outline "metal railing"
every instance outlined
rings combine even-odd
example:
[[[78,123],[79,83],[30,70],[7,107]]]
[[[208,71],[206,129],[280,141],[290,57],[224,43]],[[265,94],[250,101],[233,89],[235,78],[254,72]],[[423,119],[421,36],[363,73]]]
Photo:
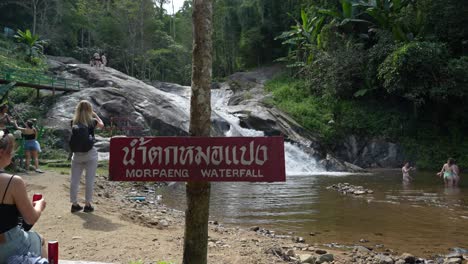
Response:
[[[44,86],[52,88],[60,88],[70,90],[80,90],[80,85],[79,81],[55,77],[46,75],[42,72],[35,71],[29,70],[28,71],[8,68],[0,68],[0,79],[11,82],[15,82],[28,83],[28,84]]]

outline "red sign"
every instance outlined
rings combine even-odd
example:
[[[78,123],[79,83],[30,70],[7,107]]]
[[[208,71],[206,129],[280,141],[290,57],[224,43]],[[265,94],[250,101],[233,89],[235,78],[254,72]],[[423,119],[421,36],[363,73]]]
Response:
[[[284,141],[282,137],[139,137],[113,137],[110,142],[109,176],[112,181],[234,181],[267,182],[285,181]]]

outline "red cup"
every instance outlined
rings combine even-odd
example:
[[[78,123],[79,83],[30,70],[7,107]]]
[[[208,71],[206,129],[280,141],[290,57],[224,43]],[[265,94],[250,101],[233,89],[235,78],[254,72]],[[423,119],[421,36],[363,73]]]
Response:
[[[48,260],[50,264],[58,264],[59,257],[58,256],[58,241],[54,240],[48,242]]]
[[[41,199],[42,199],[42,194],[40,193],[34,193],[33,196],[32,201],[35,202]]]

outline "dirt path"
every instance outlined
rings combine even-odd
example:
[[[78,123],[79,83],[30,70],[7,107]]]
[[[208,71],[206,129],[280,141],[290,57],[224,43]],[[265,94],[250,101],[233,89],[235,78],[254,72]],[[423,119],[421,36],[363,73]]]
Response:
[[[36,174],[22,175],[28,184],[30,195],[35,192],[42,192],[47,202],[47,207],[34,229],[42,234],[46,240],[58,240],[60,248],[60,258],[68,260],[80,260],[125,263],[140,260],[146,263],[155,263],[159,261],[166,261],[176,263],[181,263],[183,248],[183,239],[184,225],[183,214],[179,212],[173,212],[169,209],[160,208],[152,215],[142,212],[120,199],[117,189],[110,187],[105,179],[100,178],[96,186],[95,213],[82,213],[70,214],[69,191],[69,175],[48,171],[43,174]],[[264,253],[270,248],[277,248],[281,244],[293,244],[290,239],[274,239],[262,236],[250,231],[210,224],[209,243],[209,263],[260,263],[270,264],[285,262],[273,254]],[[80,189],[79,197],[84,197],[83,190],[83,184]]]

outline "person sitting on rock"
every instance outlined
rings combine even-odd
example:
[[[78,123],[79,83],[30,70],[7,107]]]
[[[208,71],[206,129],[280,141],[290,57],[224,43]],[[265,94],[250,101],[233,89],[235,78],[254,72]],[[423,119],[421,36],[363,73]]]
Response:
[[[33,225],[40,217],[46,206],[46,202],[43,198],[33,203],[28,196],[25,183],[22,178],[16,175],[12,175],[5,172],[4,168],[10,164],[15,147],[15,138],[10,134],[6,134],[0,130],[0,226],[0,264],[12,257],[26,255],[30,253],[36,256],[47,258],[47,253],[44,240],[38,233],[31,231],[26,231],[19,226],[19,217],[21,216],[26,223]]]
[[[100,53],[94,53],[93,57],[91,58],[90,65],[96,67],[96,68],[100,68],[102,64],[102,60],[99,54]]]

